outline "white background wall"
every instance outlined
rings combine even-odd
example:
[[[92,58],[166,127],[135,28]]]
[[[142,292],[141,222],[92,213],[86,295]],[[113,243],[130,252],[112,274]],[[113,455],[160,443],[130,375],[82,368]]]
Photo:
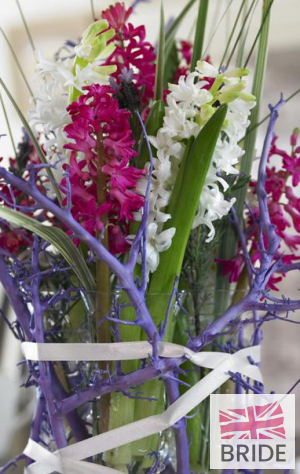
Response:
[[[275,0],[273,9],[270,36],[269,59],[262,112],[263,117],[267,112],[267,103],[277,101],[281,91],[287,96],[300,87],[300,0]],[[47,55],[53,53],[65,40],[78,38],[91,19],[90,0],[20,0],[34,39],[35,45]],[[281,393],[286,392],[300,376],[300,326],[279,322],[266,327],[263,345],[263,369],[268,390],[274,390]],[[16,362],[20,356],[17,343],[7,334],[0,350],[0,460],[8,450],[8,444],[16,442],[16,434],[10,440],[8,434],[9,407],[14,408],[17,402],[13,395],[19,383],[19,371],[16,367]],[[33,83],[33,70],[35,62],[14,0],[0,0],[0,24],[9,38],[31,84]],[[28,93],[15,67],[8,49],[0,34],[0,72],[23,111],[27,111],[29,104]],[[280,136],[280,144],[287,145],[292,128],[300,125],[300,93],[281,112],[276,131]],[[142,23],[146,25],[149,39],[155,41],[159,25],[160,0],[153,0],[148,3],[141,3],[134,15],[134,24]],[[220,60],[224,46],[241,0],[233,0],[231,12],[222,23],[211,45],[209,52],[217,65]],[[209,20],[206,37],[206,42],[210,37],[229,0],[210,0]],[[176,17],[186,2],[182,0],[164,0],[166,18]],[[299,287],[299,273],[285,281],[282,291],[286,294],[297,296]],[[179,37],[192,37],[196,9],[194,8],[188,16],[181,29]],[[20,124],[9,103],[5,100],[15,138],[20,137]],[[258,29],[260,18],[260,1],[251,27],[248,45],[252,43]],[[11,152],[9,137],[1,139],[0,156],[8,157]],[[111,2],[94,0],[96,11],[103,9]],[[0,133],[7,133],[2,113],[0,111]],[[300,404],[300,388],[295,390],[298,407]],[[300,434],[300,410],[298,410],[297,420],[298,430]],[[259,144],[262,144],[263,128],[259,132]],[[6,388],[1,390],[4,379]],[[294,318],[300,320],[300,316],[296,314]]]

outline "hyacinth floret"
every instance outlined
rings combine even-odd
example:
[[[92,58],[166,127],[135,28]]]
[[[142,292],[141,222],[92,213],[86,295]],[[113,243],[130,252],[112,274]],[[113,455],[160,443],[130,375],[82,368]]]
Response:
[[[123,3],[118,2],[114,5],[112,5],[101,13],[102,18],[106,20],[111,28],[115,29],[115,36],[113,40],[115,47],[114,51],[105,62],[106,65],[116,67],[116,71],[112,75],[118,81],[119,76],[124,68],[133,70],[133,80],[139,92],[142,93],[144,106],[148,104],[149,100],[153,98],[154,93],[155,71],[155,60],[156,56],[154,47],[146,39],[146,34],[145,27],[142,25],[135,27],[128,21],[133,11],[132,7],[127,9]]]
[[[130,126],[130,112],[119,108],[118,100],[113,97],[113,90],[108,86],[95,84],[86,87],[82,96],[67,108],[72,122],[65,127],[65,132],[68,138],[65,148],[71,150],[70,165],[63,165],[67,172],[71,187],[72,215],[93,235],[102,232],[107,221],[110,246],[112,253],[123,253],[128,249],[129,245],[127,238],[129,231],[129,223],[134,220],[134,213],[140,210],[143,205],[144,199],[136,190],[137,181],[143,176],[144,171],[129,165],[130,160],[134,159],[137,154],[133,147],[135,143]],[[101,174],[100,180],[104,183],[104,198],[99,199],[99,191],[98,187],[99,173]],[[66,176],[62,182],[62,189],[66,189]]]

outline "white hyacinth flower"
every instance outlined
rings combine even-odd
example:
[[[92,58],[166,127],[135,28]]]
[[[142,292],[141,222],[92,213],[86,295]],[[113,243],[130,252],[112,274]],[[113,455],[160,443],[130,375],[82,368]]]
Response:
[[[252,96],[244,92],[245,82],[240,79],[249,74],[247,69],[236,68],[220,74],[217,69],[206,61],[198,61],[196,72],[180,77],[178,84],[170,84],[163,125],[158,131],[156,137],[150,137],[151,144],[156,148],[149,200],[149,216],[147,236],[148,271],[155,271],[159,263],[159,253],[169,248],[175,229],[163,231],[164,224],[171,216],[166,213],[188,138],[197,136],[202,128],[216,110],[216,105],[220,99],[228,104],[228,110],[221,134],[217,142],[193,224],[193,228],[203,225],[208,227],[207,243],[214,239],[215,233],[214,222],[226,216],[234,203],[235,199],[226,200],[223,193],[230,187],[225,179],[226,175],[233,175],[238,173],[237,166],[244,152],[238,144],[239,140],[244,136],[249,123],[249,114],[255,103]],[[216,87],[212,91],[204,89],[207,83],[203,78],[213,78],[216,82]],[[145,176],[143,186],[145,190],[147,180]]]

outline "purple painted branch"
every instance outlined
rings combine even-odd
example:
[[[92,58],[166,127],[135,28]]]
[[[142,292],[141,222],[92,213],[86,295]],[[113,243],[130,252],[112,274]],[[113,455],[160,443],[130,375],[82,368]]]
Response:
[[[41,389],[36,389],[39,391],[38,396],[38,398],[35,409],[31,426],[30,434],[30,438],[38,443],[40,438],[40,433],[43,414],[45,407],[45,400],[43,395],[40,390]]]
[[[0,281],[6,293],[17,318],[23,329],[28,341],[32,341],[32,335],[29,326],[31,315],[26,304],[24,303],[23,299],[16,282],[10,274],[9,269],[2,255],[0,255]]]
[[[287,312],[292,311],[292,312],[300,309],[300,300],[284,300],[282,301],[284,302],[275,304],[271,303],[263,302],[256,301],[251,304],[252,309],[263,311],[273,312]]]
[[[25,454],[21,453],[12,459],[6,464],[2,467],[0,469],[0,474],[3,474],[9,470],[12,471],[11,468],[14,467],[14,468],[16,467],[16,463],[23,459],[26,459],[27,457]]]
[[[260,321],[260,325],[261,325],[266,322],[270,322],[276,320],[287,322],[291,324],[296,324],[296,325],[300,324],[300,321],[296,321],[294,320],[288,319],[288,312],[286,316],[287,317],[281,317],[276,313],[269,312],[264,316],[262,317]]]
[[[153,157],[151,146],[143,121],[138,109],[135,111],[142,129],[143,135],[146,142],[148,152],[149,156],[150,164],[148,172],[148,177],[146,190],[145,197],[145,201],[143,213],[142,220],[140,227],[142,234],[140,237],[138,232],[135,238],[140,239],[142,246],[142,283],[141,290],[143,294],[145,294],[147,287],[148,276],[147,271],[147,252],[146,248],[147,242],[147,226],[149,215],[149,199],[151,184],[152,174],[154,166]]]
[[[39,383],[45,398],[47,404],[49,417],[53,435],[57,448],[62,448],[68,445],[63,423],[62,416],[57,411],[52,391],[52,384],[50,368],[50,363],[38,362],[39,370]],[[39,267],[39,260],[40,246],[37,238],[35,238],[32,251],[32,268],[35,276],[32,281],[32,302],[34,313],[34,320],[35,324],[34,331],[34,335],[36,342],[44,343],[43,318],[43,312],[39,296],[39,286],[41,277],[38,273]]]
[[[233,220],[233,222],[237,230],[238,235],[242,250],[244,255],[248,278],[249,282],[249,286],[251,286],[253,278],[253,274],[255,274],[255,271],[252,265],[251,259],[247,248],[246,238],[238,218],[236,211],[234,207],[231,208],[231,213]]]
[[[223,331],[229,324],[240,316],[245,312],[254,308],[252,306],[259,294],[259,291],[251,290],[246,297],[239,302],[234,305],[230,306],[221,316],[214,321],[199,335],[191,339],[188,345],[191,349],[195,351],[199,350],[203,347],[209,343]]]
[[[268,241],[268,249],[264,249],[261,255],[262,263],[262,268],[264,264],[270,266],[270,258],[273,259],[280,245],[280,239],[276,232],[276,228],[271,221],[268,207],[267,194],[265,189],[266,177],[267,179],[266,169],[271,145],[274,134],[273,130],[274,130],[275,123],[278,117],[278,111],[284,102],[282,98],[274,107],[269,106],[271,113],[268,128],[266,134],[259,166],[256,190],[259,206],[260,214],[260,218],[262,225],[261,234],[262,238],[264,231]]]
[[[115,257],[94,237],[88,232],[74,219],[72,215],[61,208],[45,196],[33,185],[21,179],[9,172],[4,168],[0,167],[0,175],[7,183],[12,185],[29,195],[34,199],[40,208],[49,211],[66,226],[70,228],[78,239],[87,244],[90,249],[94,251],[97,257],[108,265],[113,273],[118,277],[121,286],[128,295],[136,310],[137,316],[142,320],[141,324],[151,341],[157,331],[148,309],[143,295],[136,286],[134,282],[131,270],[125,265],[124,265]]]
[[[249,284],[251,288],[253,280],[253,275],[257,274],[252,264],[251,259],[248,251],[247,246],[246,238],[237,215],[234,207],[230,210],[233,217],[233,222],[236,227],[240,242],[242,250],[244,255],[247,272]],[[259,345],[262,340],[262,333],[259,324],[260,318],[256,311],[253,311],[254,319],[254,330],[253,345]],[[239,335],[242,341],[243,335],[242,330]]]
[[[72,431],[74,437],[78,442],[83,440],[89,437],[89,435],[85,424],[78,414],[76,409],[66,414],[66,418]],[[67,396],[66,392],[62,386],[59,382],[58,378],[53,368],[50,366],[52,381],[54,381],[53,388],[53,394],[56,398],[60,400]]]
[[[31,316],[27,306],[23,300],[16,282],[9,273],[9,269],[3,257],[0,254],[0,281],[8,297],[17,319],[21,326],[26,336],[28,341],[32,341],[33,337],[29,327]],[[43,404],[39,398],[33,420],[31,434],[32,439],[38,441],[39,431],[43,407]],[[78,414],[74,413],[69,416],[75,427],[75,419]],[[58,391],[61,388],[57,380],[54,385]],[[81,432],[80,438],[83,439],[83,435]],[[78,428],[77,433],[78,435]]]
[[[274,263],[274,259],[280,243],[275,227],[271,222],[269,213],[265,188],[267,162],[271,145],[275,123],[278,116],[278,111],[283,103],[282,98],[275,107],[270,107],[271,113],[268,127],[263,147],[258,176],[257,187],[257,193],[259,205],[261,225],[259,235],[259,245],[261,256],[261,266],[257,271],[253,280],[252,287],[247,295],[238,303],[228,308],[224,314],[210,324],[203,333],[191,340],[190,347],[199,349],[212,340],[225,329],[228,324],[245,312],[251,310],[260,309],[255,306],[265,288],[270,278],[280,264],[280,260]],[[267,235],[268,245],[268,249],[265,248],[263,234]],[[264,309],[268,311],[268,304],[264,302]]]
[[[189,455],[189,445],[187,436],[186,425],[186,420],[183,418],[178,422],[174,428],[175,435],[176,449],[177,466],[176,470],[178,474],[190,474]],[[169,378],[164,378],[168,399],[170,404],[174,403],[180,396],[180,394],[178,386],[178,382],[173,380]]]
[[[118,391],[122,391],[132,387],[140,385],[148,381],[178,369],[178,367],[186,361],[186,358],[177,359],[179,358],[160,359],[154,363],[142,369],[137,370],[124,376],[120,376],[111,381],[106,382],[97,387],[92,387],[78,393],[69,396],[65,399],[58,403],[59,410],[63,415],[73,410],[87,402],[90,401],[99,396]]]
[[[300,270],[300,262],[295,262],[297,263],[288,264],[284,264],[282,263],[277,266],[277,270],[275,271],[282,273],[287,273],[291,271]]]
[[[149,214],[149,197],[151,185],[152,173],[154,164],[153,163],[153,156],[150,142],[141,116],[137,108],[135,112],[141,126],[144,138],[145,139],[149,155],[150,162],[150,166],[148,171],[148,175],[142,219],[135,237],[132,244],[129,255],[128,265],[133,273],[137,260],[139,251],[140,251],[142,245],[142,287],[141,287],[143,294],[145,293],[147,284],[147,271],[146,254],[147,232],[147,226]]]

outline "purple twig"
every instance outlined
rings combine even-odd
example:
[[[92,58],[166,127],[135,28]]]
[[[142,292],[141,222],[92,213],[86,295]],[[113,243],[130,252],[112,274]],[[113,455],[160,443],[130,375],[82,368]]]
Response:
[[[148,176],[144,202],[142,218],[138,230],[134,239],[130,250],[128,262],[128,266],[133,273],[137,260],[139,251],[141,251],[142,255],[142,281],[141,290],[144,295],[146,290],[147,284],[147,264],[146,260],[147,226],[149,214],[149,197],[151,185],[152,173],[154,164],[153,163],[153,156],[150,142],[141,116],[138,110],[136,108],[135,112],[141,126],[144,138],[145,139],[149,155],[150,164],[148,172]]]
[[[16,468],[16,463],[23,459],[25,459],[28,457],[24,454],[22,453],[16,456],[6,464],[2,467],[0,467],[0,474],[3,474],[9,470],[11,470],[12,467]]]
[[[247,272],[249,283],[250,287],[251,286],[253,278],[253,274],[257,273],[253,267],[249,253],[247,247],[246,238],[238,218],[236,211],[234,207],[232,207],[231,210],[232,217],[233,223],[235,226],[237,230],[238,235],[242,250],[244,255]]]
[[[31,315],[28,308],[24,302],[18,286],[13,278],[9,273],[9,269],[2,255],[0,255],[0,281],[9,299],[11,305],[24,331],[28,341],[32,341],[32,335],[29,326]]]
[[[54,440],[58,448],[62,448],[68,445],[62,417],[57,411],[55,400],[53,399],[52,386],[52,379],[50,369],[50,364],[45,362],[38,362],[39,370],[39,384],[43,392],[46,402]],[[32,281],[32,302],[34,313],[34,334],[36,342],[45,343],[44,337],[43,324],[43,310],[39,296],[39,287],[41,278],[38,272],[39,270],[39,263],[40,245],[37,237],[35,237],[32,252],[32,269],[36,276]]]
[[[213,340],[219,334],[233,321],[242,315],[246,311],[259,309],[267,311],[272,306],[265,302],[260,304],[259,300],[270,278],[280,264],[280,259],[274,263],[274,259],[280,243],[280,239],[276,233],[275,226],[271,223],[267,201],[267,195],[265,190],[266,172],[267,161],[273,136],[275,123],[278,116],[278,111],[284,102],[282,98],[274,107],[270,106],[271,113],[268,127],[263,147],[259,169],[257,185],[257,192],[260,214],[259,247],[261,255],[261,266],[257,271],[253,279],[252,285],[248,293],[241,301],[227,309],[219,318],[214,321],[206,328],[204,332],[190,341],[191,347],[200,349],[204,345]],[[300,308],[300,301],[296,301],[294,305],[282,303],[276,307],[270,310],[290,310]],[[264,234],[267,236],[268,246],[266,249],[264,242]]]
[[[74,236],[83,242],[87,244],[90,249],[94,251],[97,257],[108,265],[113,273],[117,276],[120,282],[120,286],[124,289],[135,308],[138,316],[144,321],[141,324],[151,340],[157,330],[147,307],[144,296],[136,286],[134,282],[132,272],[128,266],[124,265],[103,246],[100,241],[95,238],[78,223],[69,212],[61,208],[39,191],[37,187],[15,176],[4,168],[0,167],[0,176],[8,183],[16,187],[32,197],[36,202],[40,209],[46,210],[50,212],[66,226],[67,226],[74,232]]]
[[[175,434],[176,449],[177,461],[177,470],[178,474],[181,473],[190,474],[189,457],[189,447],[187,434],[186,429],[186,421],[184,417],[176,423]],[[165,380],[165,384],[168,398],[170,404],[174,403],[180,396],[180,394],[177,382],[168,378]]]
[[[156,363],[135,371],[126,375],[117,377],[113,380],[104,382],[98,387],[90,387],[83,391],[70,395],[58,404],[61,413],[65,414],[90,401],[99,396],[118,391],[126,390],[126,388],[137,386],[146,382],[177,370],[178,367],[187,360],[184,358],[176,358],[164,359],[160,358]]]

